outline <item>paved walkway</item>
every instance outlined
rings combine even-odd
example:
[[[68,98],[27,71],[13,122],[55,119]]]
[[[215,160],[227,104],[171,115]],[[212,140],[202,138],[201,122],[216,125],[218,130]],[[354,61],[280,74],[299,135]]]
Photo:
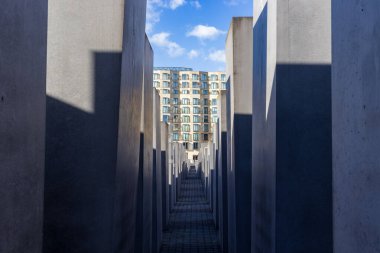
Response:
[[[194,169],[189,171],[189,173],[186,179],[182,181],[181,192],[178,202],[170,216],[168,231],[164,232],[163,241],[162,253],[219,253],[219,245],[217,237],[217,233],[212,218],[212,214],[210,210],[204,194],[201,180]]]

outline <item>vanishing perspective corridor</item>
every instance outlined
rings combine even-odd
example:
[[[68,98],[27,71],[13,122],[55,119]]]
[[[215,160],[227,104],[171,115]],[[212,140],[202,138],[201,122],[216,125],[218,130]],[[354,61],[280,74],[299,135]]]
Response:
[[[178,195],[178,201],[175,205],[171,214],[168,227],[163,236],[162,253],[188,253],[192,252],[203,253],[220,253],[217,232],[212,217],[212,212],[210,208],[210,203],[207,201],[204,186],[200,174],[196,171],[195,167],[191,167],[188,174],[183,176]]]

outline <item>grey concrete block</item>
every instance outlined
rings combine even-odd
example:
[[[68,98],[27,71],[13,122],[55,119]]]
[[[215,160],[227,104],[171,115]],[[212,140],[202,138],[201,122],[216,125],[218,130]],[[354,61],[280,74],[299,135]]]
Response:
[[[369,253],[380,251],[380,183],[380,158],[379,154],[380,146],[380,72],[379,64],[380,60],[380,18],[379,14],[380,2],[367,0],[356,1],[348,0],[332,0],[332,7],[332,124],[333,162],[334,252],[342,252],[349,253],[358,252]]]
[[[45,110],[46,66],[47,0],[6,0],[1,2],[0,17],[0,137],[0,252],[5,253],[27,252],[34,253],[41,253],[42,247],[43,207],[45,128]]]
[[[161,155],[162,189],[162,219],[163,229],[166,229],[169,219],[169,180],[170,174],[168,160],[169,162],[168,153],[169,142],[168,129],[168,124],[164,122],[161,122],[161,134],[160,132],[161,140]]]
[[[252,60],[252,18],[233,18],[227,38],[226,43],[227,73],[229,77],[230,86],[227,95],[227,105],[229,108],[227,115],[229,136],[227,145],[230,149],[229,154],[230,162],[228,170],[228,222],[229,252],[246,252],[250,250],[251,246],[251,206],[252,148]]]
[[[116,189],[114,211],[114,227],[113,232],[114,244],[114,252],[137,252],[135,240],[136,223],[139,180],[140,128],[141,115],[143,72],[144,66],[146,0],[128,0],[124,9],[124,27],[123,31],[122,64],[119,119],[118,144],[118,154],[116,172]]]
[[[54,1],[49,3],[48,55],[47,75],[46,172],[44,234],[44,252],[112,252],[112,236],[116,163],[117,154],[120,90],[123,11],[124,1],[108,1],[106,8],[103,1]]]
[[[253,152],[252,231],[252,252],[332,252],[332,233],[331,144],[331,37],[330,0],[320,0],[303,1],[299,0],[276,1],[255,1],[253,36],[254,40],[253,93]]]

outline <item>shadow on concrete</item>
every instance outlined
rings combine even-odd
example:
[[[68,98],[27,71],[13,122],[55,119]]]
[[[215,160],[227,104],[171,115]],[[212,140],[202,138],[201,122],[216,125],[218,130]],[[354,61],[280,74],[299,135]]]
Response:
[[[95,112],[90,114],[47,95],[46,142],[46,157],[44,217],[44,253],[71,253],[76,252],[87,253],[102,253],[111,251],[113,215],[114,204],[115,176],[117,153],[118,127],[120,91],[121,61],[121,53],[107,52],[93,52],[94,68]]]

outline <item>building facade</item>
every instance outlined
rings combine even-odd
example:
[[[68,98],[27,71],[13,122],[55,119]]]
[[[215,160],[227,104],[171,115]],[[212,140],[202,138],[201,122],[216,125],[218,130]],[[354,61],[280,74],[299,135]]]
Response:
[[[211,142],[213,138],[212,129],[213,123],[217,122],[218,116],[218,106],[217,99],[221,90],[225,90],[227,78],[225,72],[214,72],[194,71],[190,68],[154,68],[154,87],[159,91],[161,100],[161,120],[170,124],[171,142],[178,142],[183,144],[188,152],[188,156],[190,160],[197,160],[198,151],[202,143]]]

